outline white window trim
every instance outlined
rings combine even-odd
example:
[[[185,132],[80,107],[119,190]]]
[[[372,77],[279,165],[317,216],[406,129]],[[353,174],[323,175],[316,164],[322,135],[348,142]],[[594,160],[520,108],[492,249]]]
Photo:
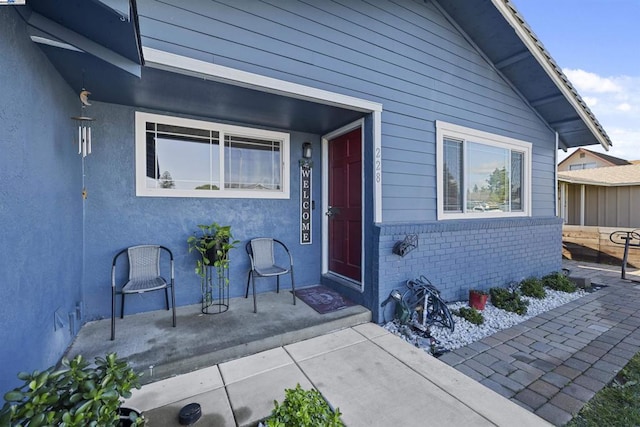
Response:
[[[438,220],[508,217],[524,217],[531,216],[531,204],[532,184],[531,180],[532,150],[532,144],[528,142],[440,121],[436,121],[436,137],[437,147],[436,151],[437,189],[437,216]],[[509,212],[473,212],[459,213],[445,212],[443,204],[444,192],[442,178],[444,171],[444,153],[443,146],[445,138],[457,139],[465,141],[469,140],[491,146],[515,150],[524,153],[522,198],[523,204],[523,211]],[[466,170],[466,154],[463,158],[465,172]]]
[[[135,162],[136,196],[145,197],[177,197],[210,198],[283,199],[290,199],[290,135],[286,133],[231,125],[191,119],[141,112],[135,112]],[[248,137],[281,140],[282,144],[281,152],[282,186],[281,191],[265,191],[226,189],[222,184],[220,189],[215,191],[197,190],[182,190],[158,188],[147,188],[146,183],[146,125],[147,121],[179,126],[214,130],[221,132],[220,139],[220,146],[224,147],[223,133],[231,133]],[[221,166],[223,161],[223,154],[221,150]],[[221,168],[221,178],[224,173]]]

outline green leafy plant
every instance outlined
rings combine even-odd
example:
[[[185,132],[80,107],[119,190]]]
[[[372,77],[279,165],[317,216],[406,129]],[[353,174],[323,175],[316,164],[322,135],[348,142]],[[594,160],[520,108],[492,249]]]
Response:
[[[73,427],[96,426],[104,427],[118,426],[120,421],[119,410],[125,398],[131,397],[131,390],[140,388],[139,377],[129,366],[125,360],[118,359],[116,353],[110,353],[104,358],[96,357],[94,368],[80,354],[71,360],[63,359],[61,369],[49,368],[43,372],[23,373],[18,374],[18,378],[24,381],[23,385],[5,394],[4,398],[6,402],[0,411],[0,426],[54,426]],[[130,415],[131,425],[143,425],[144,417],[137,417],[134,413]]]
[[[520,292],[524,295],[530,297],[538,299],[542,299],[546,297],[546,292],[543,284],[541,280],[535,277],[530,277],[520,282],[519,287]]]
[[[472,307],[461,307],[460,309],[453,312],[456,315],[476,325],[480,325],[484,323],[484,317],[481,312]]]
[[[274,400],[275,406],[270,417],[265,420],[265,426],[270,427],[340,427],[344,425],[340,419],[341,413],[337,407],[333,412],[329,405],[318,391],[314,389],[308,390],[303,390],[299,383],[295,389],[285,389],[285,399],[281,404]]]
[[[559,272],[554,272],[543,277],[542,279],[543,285],[553,290],[571,293],[576,292],[577,287],[574,283],[570,281],[568,277],[563,274]]]
[[[187,240],[189,253],[194,251],[198,252],[200,256],[196,261],[195,273],[204,279],[206,266],[214,266],[219,274],[229,267],[229,262],[228,253],[240,241],[234,240],[231,230],[231,226],[222,226],[215,222],[209,225],[199,225],[197,226],[201,232],[200,235],[192,235]]]
[[[527,314],[528,305],[528,301],[522,299],[518,291],[514,290],[510,290],[498,287],[490,288],[490,294],[491,302],[495,307],[521,315]]]

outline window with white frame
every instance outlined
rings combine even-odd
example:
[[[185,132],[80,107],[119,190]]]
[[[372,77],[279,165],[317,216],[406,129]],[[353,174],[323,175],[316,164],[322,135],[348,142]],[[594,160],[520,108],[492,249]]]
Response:
[[[530,215],[531,175],[531,143],[444,122],[436,121],[437,152],[437,175],[438,219],[480,218]]]
[[[284,133],[147,113],[136,112],[136,192],[137,196],[232,198],[289,198],[289,134]]]

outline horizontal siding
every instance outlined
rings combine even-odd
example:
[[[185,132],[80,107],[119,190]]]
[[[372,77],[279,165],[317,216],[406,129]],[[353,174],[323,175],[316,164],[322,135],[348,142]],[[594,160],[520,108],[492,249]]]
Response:
[[[536,187],[532,194],[535,215],[553,215],[553,180],[554,154],[553,135],[501,77],[432,4],[409,0],[384,1],[342,0],[315,2],[310,0],[218,1],[186,1],[176,4],[167,1],[138,0],[142,44],[168,51],[263,75],[383,103],[382,125],[383,165],[383,219],[390,222],[432,220],[435,216],[435,120],[440,120],[529,141],[534,144],[533,182]],[[398,191],[404,185],[428,189],[416,197],[411,191]]]

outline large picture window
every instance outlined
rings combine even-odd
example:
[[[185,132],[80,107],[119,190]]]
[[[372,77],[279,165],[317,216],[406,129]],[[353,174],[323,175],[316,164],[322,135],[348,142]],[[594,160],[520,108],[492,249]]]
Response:
[[[531,143],[438,121],[436,125],[437,140],[438,202],[438,219],[445,219],[514,216],[530,216],[530,197]]]
[[[289,198],[289,193],[289,154],[289,134],[262,130],[138,112],[136,116],[136,194],[140,196],[184,197],[267,198]]]

